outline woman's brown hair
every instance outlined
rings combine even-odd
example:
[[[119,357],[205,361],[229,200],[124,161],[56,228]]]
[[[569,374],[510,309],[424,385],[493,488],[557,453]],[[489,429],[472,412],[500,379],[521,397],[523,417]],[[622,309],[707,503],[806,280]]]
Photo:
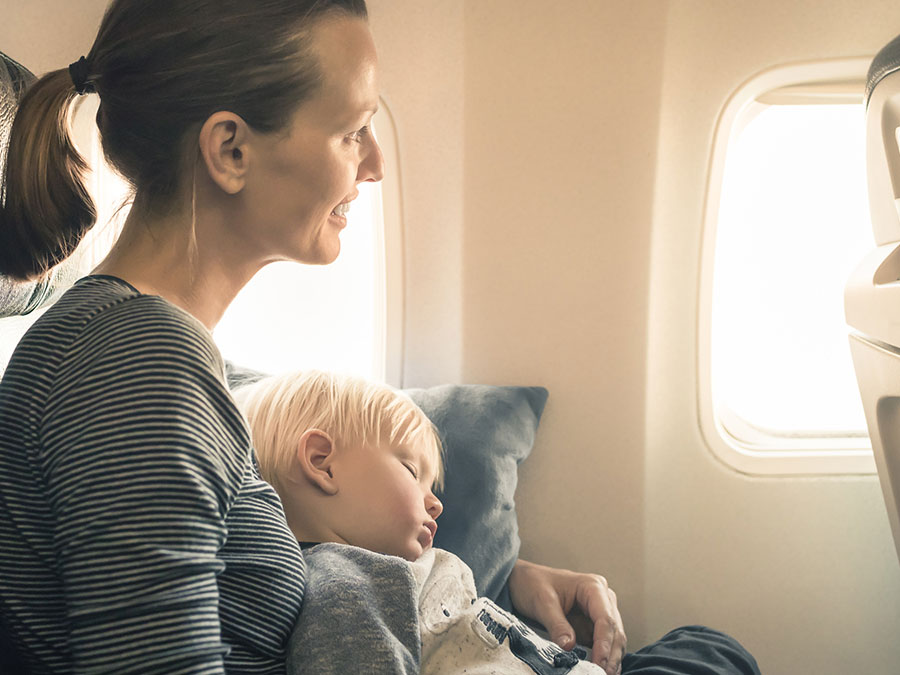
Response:
[[[253,128],[264,133],[283,129],[298,106],[315,92],[321,77],[310,47],[310,31],[316,20],[333,13],[367,18],[365,0],[114,0],[106,11],[94,44],[81,67],[86,89],[98,93],[100,103],[96,119],[106,160],[133,186],[136,204],[146,209],[164,209],[175,195],[181,182],[187,142],[213,112],[226,109],[239,115]],[[69,136],[69,106],[78,94],[68,67],[45,74],[29,88],[22,100],[13,123],[2,190],[3,206],[0,216],[0,272],[20,280],[41,277],[70,254],[96,220],[96,209],[83,181],[86,166]]]

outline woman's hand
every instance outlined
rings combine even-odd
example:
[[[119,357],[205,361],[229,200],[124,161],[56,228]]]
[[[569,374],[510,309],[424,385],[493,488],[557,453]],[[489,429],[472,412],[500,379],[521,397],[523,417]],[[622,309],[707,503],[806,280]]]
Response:
[[[592,661],[602,667],[610,675],[620,672],[622,660],[625,654],[626,638],[621,616],[618,609],[616,595],[602,576],[547,567],[518,559],[509,579],[510,598],[518,612],[541,623],[555,642],[565,649],[573,648],[577,640],[592,647]]]

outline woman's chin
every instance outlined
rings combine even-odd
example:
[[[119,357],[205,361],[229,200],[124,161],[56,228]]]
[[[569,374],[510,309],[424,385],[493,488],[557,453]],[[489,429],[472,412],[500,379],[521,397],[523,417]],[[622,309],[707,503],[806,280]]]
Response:
[[[339,256],[341,249],[340,240],[335,236],[335,242],[326,246],[319,246],[312,250],[300,251],[292,257],[294,261],[309,265],[328,265],[334,262]]]
[[[320,264],[326,265],[335,262],[339,256],[340,252],[340,245],[339,242],[335,248],[330,252],[323,256],[323,260]]]

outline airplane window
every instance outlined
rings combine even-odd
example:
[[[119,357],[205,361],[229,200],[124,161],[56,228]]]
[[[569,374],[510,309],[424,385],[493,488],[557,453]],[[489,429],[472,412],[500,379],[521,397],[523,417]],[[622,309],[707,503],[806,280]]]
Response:
[[[714,395],[719,404],[749,425],[774,435],[865,434],[865,420],[848,348],[843,312],[843,287],[852,269],[874,245],[868,212],[866,186],[863,105],[845,105],[770,106],[749,123],[734,140],[726,161],[717,230],[712,313],[712,370]]]
[[[707,370],[702,375],[701,416],[715,432],[714,450],[721,450],[722,440],[743,457],[723,457],[744,471],[765,473],[872,471],[870,446],[850,355],[843,309],[843,288],[852,270],[874,245],[867,202],[863,80],[817,85],[792,84],[758,94],[748,101],[731,101],[740,108],[732,117],[724,150],[708,203],[701,318],[701,357]],[[747,457],[770,461],[775,458],[795,460],[779,466],[745,461]],[[830,454],[831,469],[807,461]],[[838,456],[851,458],[854,465],[832,461]]]

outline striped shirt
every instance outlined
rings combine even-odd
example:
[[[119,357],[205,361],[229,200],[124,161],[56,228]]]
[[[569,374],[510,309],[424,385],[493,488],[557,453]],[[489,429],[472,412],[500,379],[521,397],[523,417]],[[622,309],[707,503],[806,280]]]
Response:
[[[284,673],[285,645],[299,614],[305,585],[305,566],[299,546],[289,530],[276,492],[258,476],[246,426],[225,384],[223,362],[207,330],[191,316],[158,296],[144,295],[114,277],[92,276],[82,279],[36,322],[19,344],[0,383],[0,611],[4,623],[34,672],[199,673]]]

